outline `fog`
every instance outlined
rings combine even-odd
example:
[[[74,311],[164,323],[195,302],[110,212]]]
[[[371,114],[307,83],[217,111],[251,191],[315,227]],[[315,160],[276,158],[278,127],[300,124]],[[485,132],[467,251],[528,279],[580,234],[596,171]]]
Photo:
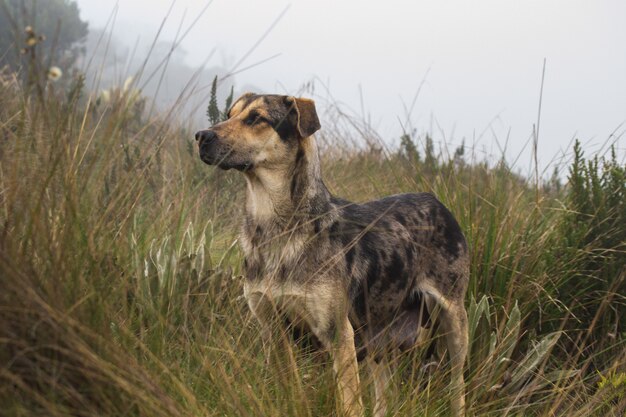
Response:
[[[78,0],[82,17],[89,21],[91,29],[104,28],[113,16],[113,32],[118,49],[141,63],[165,16],[169,14],[160,34],[161,55],[167,55],[172,41],[179,40],[181,44],[170,60],[169,78],[164,80],[157,99],[164,103],[174,102],[197,67],[205,66],[198,83],[205,93],[213,75],[229,76],[220,82],[222,98],[233,83],[236,92],[253,91],[310,96],[316,100],[322,120],[329,115],[331,104],[370,122],[388,146],[395,145],[403,131],[430,132],[440,146],[453,148],[464,140],[479,158],[505,156],[520,172],[530,173],[530,137],[537,122],[544,58],[546,63],[540,120],[538,151],[540,170],[570,154],[572,138],[580,138],[587,152],[597,151],[614,142],[624,155],[626,111],[626,2],[619,0],[584,1],[580,0],[520,1],[487,0],[403,1],[368,2],[353,0],[284,1],[216,0],[209,4],[195,0],[126,0],[117,4],[100,0]],[[203,117],[207,99],[198,93],[186,108],[199,126]],[[124,66],[119,64],[111,79],[123,77]],[[195,25],[180,39],[195,19]]]

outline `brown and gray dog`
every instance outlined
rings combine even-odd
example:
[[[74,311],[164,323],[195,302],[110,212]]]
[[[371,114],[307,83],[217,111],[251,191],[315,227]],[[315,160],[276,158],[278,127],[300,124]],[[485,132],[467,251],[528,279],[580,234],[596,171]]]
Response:
[[[386,409],[384,391],[390,376],[388,352],[413,347],[417,342],[431,306],[438,306],[437,322],[444,335],[451,361],[452,412],[454,416],[463,416],[465,406],[463,369],[468,343],[467,318],[463,302],[468,282],[469,268],[468,248],[460,227],[450,212],[432,195],[427,193],[395,195],[360,205],[332,196],[321,178],[319,155],[313,135],[320,127],[313,100],[276,95],[258,95],[247,93],[237,100],[228,113],[228,119],[196,134],[200,157],[206,164],[241,171],[247,180],[247,198],[244,223],[240,240],[245,256],[245,296],[253,314],[261,323],[264,345],[269,347],[269,319],[278,312],[290,321],[304,323],[307,328],[332,355],[341,405],[346,416],[364,415],[359,383],[358,362],[367,357],[372,369],[376,399],[374,416],[383,416]]]

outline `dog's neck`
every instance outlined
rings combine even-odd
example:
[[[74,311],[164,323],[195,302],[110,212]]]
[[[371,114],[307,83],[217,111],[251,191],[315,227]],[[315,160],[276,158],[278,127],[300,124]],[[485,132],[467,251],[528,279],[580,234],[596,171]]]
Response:
[[[318,151],[313,136],[300,140],[296,158],[289,166],[278,169],[273,169],[258,167],[253,171],[246,173],[247,187],[246,215],[253,223],[260,224],[271,223],[288,227],[310,220],[329,211],[330,207],[330,194],[321,177],[321,171]]]

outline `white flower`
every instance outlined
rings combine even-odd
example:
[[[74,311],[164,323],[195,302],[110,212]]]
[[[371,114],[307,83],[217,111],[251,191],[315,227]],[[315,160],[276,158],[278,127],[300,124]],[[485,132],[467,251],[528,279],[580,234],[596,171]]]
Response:
[[[56,81],[60,79],[61,78],[63,74],[61,69],[57,66],[53,66],[49,68],[48,73],[48,79],[52,81]]]
[[[107,103],[110,101],[110,91],[108,90],[102,90],[101,93],[101,98],[102,102]]]
[[[133,76],[129,76],[125,81],[123,85],[123,92],[129,91],[128,90],[132,84],[134,80]]]

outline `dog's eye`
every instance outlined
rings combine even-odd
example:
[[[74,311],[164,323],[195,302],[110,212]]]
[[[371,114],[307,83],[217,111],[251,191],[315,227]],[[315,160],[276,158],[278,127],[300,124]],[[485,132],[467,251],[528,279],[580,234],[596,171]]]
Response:
[[[244,120],[245,124],[250,126],[255,125],[261,123],[265,123],[269,122],[263,117],[258,114],[253,112],[248,115]]]

